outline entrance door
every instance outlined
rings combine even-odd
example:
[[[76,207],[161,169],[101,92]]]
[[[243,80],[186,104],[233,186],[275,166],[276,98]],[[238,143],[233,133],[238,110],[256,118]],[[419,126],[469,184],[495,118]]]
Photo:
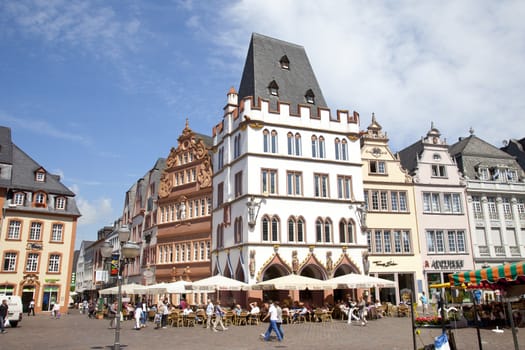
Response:
[[[26,313],[28,312],[28,307],[31,300],[35,298],[34,295],[34,290],[35,292],[34,286],[24,286],[23,289],[22,298],[23,312]]]
[[[43,300],[42,305],[42,311],[51,311],[51,308],[54,303],[58,300],[58,287],[56,286],[44,286],[43,298],[41,299]]]

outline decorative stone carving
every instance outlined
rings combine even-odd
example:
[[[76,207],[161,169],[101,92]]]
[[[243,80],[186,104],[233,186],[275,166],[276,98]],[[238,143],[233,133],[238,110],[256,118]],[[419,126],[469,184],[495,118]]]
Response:
[[[292,251],[292,271],[294,274],[297,273],[299,266],[299,262],[297,254],[297,250],[293,250],[295,251]]]
[[[250,257],[249,266],[250,276],[253,278],[255,275],[255,260],[256,250],[251,250],[250,253]]]
[[[164,173],[163,173],[161,177],[159,188],[159,197],[163,198],[168,196],[170,192],[172,187],[172,183],[168,174]]]
[[[329,250],[326,254],[326,269],[329,275],[331,275],[333,270],[332,252],[330,251]]]

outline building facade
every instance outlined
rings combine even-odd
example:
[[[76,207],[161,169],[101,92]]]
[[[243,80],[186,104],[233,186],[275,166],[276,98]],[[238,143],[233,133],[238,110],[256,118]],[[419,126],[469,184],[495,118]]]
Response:
[[[293,273],[323,280],[351,272],[363,273],[363,254],[367,251],[366,238],[361,229],[361,216],[364,206],[359,139],[359,114],[340,109],[334,114],[329,110],[303,47],[257,34],[252,34],[238,95],[233,88],[229,91],[222,121],[213,129],[214,169],[213,183],[214,195],[213,210],[212,271],[248,283],[253,283]],[[318,304],[322,302],[323,292],[307,291],[300,297]],[[264,298],[272,297],[270,292],[265,293]]]
[[[60,182],[59,176],[51,174],[12,142],[10,128],[0,126],[0,204],[2,208],[0,243],[0,255],[2,259],[0,285],[0,293],[21,296],[25,308],[33,298],[36,304],[35,312],[49,311],[54,303],[59,303],[63,312],[68,309],[77,223],[80,214],[75,201],[75,194]]]
[[[466,183],[467,206],[470,219],[470,226],[474,263],[476,269],[511,262],[521,261],[525,255],[525,183],[523,170],[513,156],[482,140],[472,133],[469,137],[463,138],[450,147],[450,153],[455,160],[459,168],[464,175]]]
[[[416,209],[412,179],[406,170],[402,168],[400,162],[391,151],[388,144],[389,139],[373,114],[372,121],[365,132],[361,137],[361,156],[363,164],[362,170],[364,185],[364,196],[367,210],[366,231],[368,245],[369,263],[370,274],[381,278],[397,281],[397,288],[385,288],[375,292],[382,302],[390,302],[396,305],[400,302],[400,291],[407,288],[416,292],[422,292],[423,272],[421,268],[420,246],[416,215]]]
[[[160,185],[158,193],[158,206],[157,219],[158,225],[155,274],[157,282],[169,282],[177,280],[198,280],[210,276],[211,228],[212,193],[212,170],[211,137],[193,132],[186,121],[186,126],[179,137],[177,147],[172,148],[166,161],[166,166],[161,176]],[[200,293],[195,301],[200,303],[205,302]]]
[[[465,181],[454,160],[448,152],[448,146],[445,139],[441,137],[439,130],[432,124],[431,128],[425,137],[399,152],[399,156],[402,166],[408,170],[413,179],[418,227],[423,273],[422,289],[427,292],[429,285],[448,281],[448,274],[461,271],[471,270],[474,266],[470,238],[470,232],[465,195]]]

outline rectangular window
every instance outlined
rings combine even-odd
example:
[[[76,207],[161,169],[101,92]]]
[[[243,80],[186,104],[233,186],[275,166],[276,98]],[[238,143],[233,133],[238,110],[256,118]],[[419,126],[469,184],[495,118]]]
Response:
[[[408,231],[402,231],[403,247],[404,253],[409,253],[411,252],[411,248],[410,235]]]
[[[317,197],[327,198],[329,196],[328,191],[328,175],[326,174],[314,174],[314,195]]]
[[[399,206],[398,203],[398,193],[396,192],[391,192],[391,210],[394,211],[398,211]]]
[[[8,272],[14,272],[16,268],[16,265],[17,253],[12,252],[8,252],[4,254],[4,258],[3,271]]]
[[[217,185],[217,206],[219,206],[223,204],[224,196],[224,183],[222,182]]]
[[[18,206],[23,205],[24,203],[25,196],[24,193],[18,192],[19,193],[15,193],[14,198],[14,204]]]
[[[478,196],[472,196],[472,200],[474,216],[475,219],[483,219],[483,215],[480,197]]]
[[[379,210],[379,191],[372,191],[372,210]]]
[[[446,177],[446,169],[444,165],[432,165],[432,176],[435,177]]]
[[[262,169],[262,192],[264,193],[273,194],[277,194],[277,170],[275,169]]]
[[[383,191],[381,191],[380,194],[381,206],[381,210],[384,211],[388,211],[388,193]]]
[[[380,253],[383,252],[382,245],[382,235],[380,231],[375,231],[375,251],[376,253]]]
[[[436,244],[437,252],[439,253],[443,253],[445,252],[444,237],[443,231],[436,231],[436,236],[435,234],[436,240]]]
[[[302,195],[302,172],[288,171],[287,174],[287,194],[289,195],[298,196]]]
[[[389,231],[384,231],[383,238],[384,236],[384,252],[387,253],[391,253],[392,251],[391,232]]]
[[[455,232],[453,231],[449,231],[447,232],[448,244],[448,248],[449,252],[454,253],[456,252],[456,241]]]
[[[29,240],[40,241],[41,239],[41,237],[42,223],[38,222],[32,222],[31,225],[30,231]]]
[[[405,212],[408,210],[407,207],[407,205],[406,192],[399,192],[399,205],[400,211]]]
[[[447,213],[451,213],[452,211],[452,196],[450,193],[447,193],[443,194],[443,212]]]
[[[523,198],[518,198],[517,201],[517,209],[519,216],[520,219],[523,220],[525,219],[525,202]]]
[[[338,176],[337,178],[338,194],[338,198],[341,199],[352,199],[352,178],[349,176]]]
[[[38,259],[39,255],[34,253],[29,253],[27,257],[26,268],[26,272],[37,272],[38,266]]]
[[[61,224],[53,224],[52,228],[52,232],[51,241],[60,242],[63,240],[63,225]]]
[[[433,212],[437,213],[441,211],[440,208],[440,201],[439,194],[437,193],[431,193],[431,198],[432,212]]]
[[[372,174],[386,174],[386,169],[385,162],[383,161],[379,161],[371,160],[369,163],[369,173]]]
[[[60,255],[55,254],[51,254],[49,259],[49,263],[48,272],[52,273],[56,273],[60,272]]]
[[[461,195],[457,193],[453,193],[452,196],[452,212],[455,213],[461,213],[463,212],[462,208],[461,199]]]
[[[504,197],[502,198],[503,210],[505,220],[512,220],[513,218],[511,205],[510,200],[508,197]]]
[[[431,212],[431,208],[430,193],[423,193],[423,211],[426,212]]]
[[[235,173],[235,196],[236,198],[242,195],[243,193],[242,183],[243,181],[243,175],[242,171]]]
[[[466,248],[465,235],[464,231],[456,231],[457,250],[460,253],[464,253],[466,252]]]
[[[402,253],[401,236],[401,232],[399,231],[394,231],[394,248],[396,253]]]
[[[489,214],[489,218],[492,220],[498,220],[499,218],[499,217],[496,204],[496,198],[494,197],[487,197],[487,201]]]
[[[13,220],[9,222],[9,227],[8,232],[7,239],[11,239],[16,240],[20,239],[21,222],[17,220]]]

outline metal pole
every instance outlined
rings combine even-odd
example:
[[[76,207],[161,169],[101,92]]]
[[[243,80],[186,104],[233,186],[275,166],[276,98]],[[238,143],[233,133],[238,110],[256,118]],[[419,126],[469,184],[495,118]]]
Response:
[[[512,307],[510,302],[508,298],[507,298],[506,302],[507,308],[508,311],[507,311],[509,319],[512,332],[513,339],[515,350],[519,350],[519,346],[517,337],[516,330],[513,318],[512,311]]]
[[[414,314],[416,307],[414,300],[414,291],[411,291],[410,298],[411,296],[411,304],[410,306],[412,309],[410,313],[411,315],[412,332],[413,342],[413,349],[416,350],[417,350],[416,337],[416,329],[414,319]]]
[[[117,316],[116,314],[117,320],[115,332],[115,338],[114,343],[113,350],[120,350],[120,320],[122,309],[122,284],[121,267],[122,263],[121,254],[122,253],[120,250],[119,255],[119,262],[117,279],[118,291],[118,297]]]
[[[476,296],[474,292],[471,292],[471,297],[473,302],[474,318],[474,323],[475,321],[477,335],[479,350],[482,350],[482,342],[480,332],[480,327],[478,319],[477,304]]]

